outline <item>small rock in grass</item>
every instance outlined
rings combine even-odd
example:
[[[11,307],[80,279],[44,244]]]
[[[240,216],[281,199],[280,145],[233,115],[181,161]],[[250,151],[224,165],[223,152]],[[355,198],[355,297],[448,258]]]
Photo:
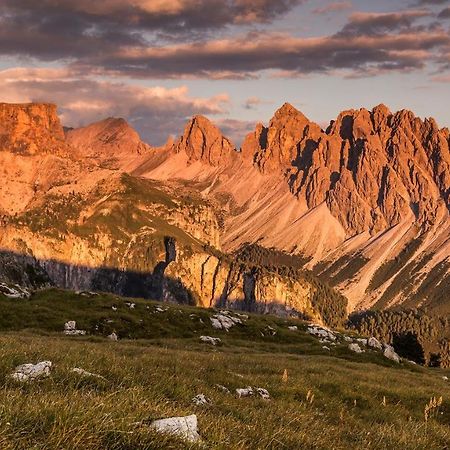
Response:
[[[72,372],[82,376],[89,377],[97,378],[100,379],[105,380],[107,379],[98,374],[92,373],[85,370],[81,368],[76,367],[72,369]]]
[[[356,353],[362,353],[363,351],[357,343],[353,343],[349,344],[348,348],[352,351]]]
[[[268,391],[266,389],[262,388],[256,388],[256,391],[259,396],[265,400],[269,400],[270,399],[270,395]]]
[[[370,337],[367,342],[367,345],[372,348],[380,350],[384,349],[382,344],[379,340],[374,337]]]
[[[227,311],[224,312],[228,314],[221,313],[213,315],[210,319],[211,321],[211,325],[216,329],[222,329],[229,332],[229,329],[237,324],[242,324],[242,320],[240,318],[231,316],[231,314]]]
[[[129,302],[124,303],[131,309],[135,309],[136,305],[135,303]]]
[[[291,331],[298,331],[298,327],[296,326],[290,326],[287,328]]]
[[[384,356],[389,359],[397,363],[400,363],[400,359],[401,360],[398,354],[397,354],[392,346],[385,344]]]
[[[67,335],[85,335],[87,331],[83,330],[78,330],[76,327],[76,322],[74,321],[69,321],[64,324],[64,334]]]
[[[20,285],[15,285],[11,286],[4,283],[0,283],[0,293],[4,295],[9,298],[16,299],[22,299],[29,298],[31,297],[31,293],[25,288],[18,286]]]
[[[246,388],[237,388],[236,391],[235,391],[238,398],[253,396],[254,394],[253,388],[249,386]]]
[[[218,384],[215,385],[217,389],[218,389],[224,393],[229,394],[231,393],[229,389],[226,387],[222,385]]]
[[[196,415],[189,415],[191,416],[179,417],[175,417],[157,420],[153,421],[150,426],[158,432],[172,435],[186,440],[192,443],[196,443],[200,440],[200,436],[198,432],[198,423]]]
[[[330,348],[326,346],[321,347],[326,350],[330,351]]]
[[[208,336],[200,336],[200,338],[199,338],[202,342],[210,344],[214,346],[221,344],[222,342],[220,338],[216,338]]]
[[[211,400],[208,398],[203,394],[197,394],[192,400],[193,403],[197,406],[201,406],[211,404]]]
[[[115,332],[111,333],[111,334],[107,336],[107,338],[113,341],[118,341],[118,337],[116,333]]]
[[[442,378],[444,381],[448,381],[448,377],[446,376],[442,376]]]
[[[24,382],[34,380],[38,378],[47,377],[50,375],[52,365],[52,361],[43,361],[36,364],[25,364],[17,366],[14,372],[10,376],[13,380],[18,381]]]
[[[309,325],[307,329],[307,332],[321,339],[327,339],[331,341],[335,341],[337,339],[334,333],[330,330],[326,328],[319,325]]]
[[[368,344],[368,340],[364,338],[357,338],[356,341],[362,345],[366,346]]]
[[[236,313],[236,315],[240,317],[241,319],[248,320],[249,316],[245,314]]]
[[[115,311],[119,310],[118,309],[116,306],[112,306],[112,310]]]
[[[351,342],[353,341],[351,337],[348,336],[344,336],[344,340],[347,342]]]

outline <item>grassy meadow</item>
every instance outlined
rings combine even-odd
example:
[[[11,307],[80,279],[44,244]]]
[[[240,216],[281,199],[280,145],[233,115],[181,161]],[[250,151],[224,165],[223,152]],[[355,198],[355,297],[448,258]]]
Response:
[[[396,364],[374,351],[357,354],[350,351],[344,343],[325,349],[319,341],[305,332],[306,324],[296,320],[252,315],[241,325],[234,326],[229,332],[213,329],[209,319],[216,311],[176,305],[168,306],[141,300],[133,300],[134,308],[126,304],[127,300],[110,295],[86,296],[55,290],[35,293],[30,300],[0,299],[0,450],[32,450],[96,450],[185,449],[445,449],[450,447],[450,382],[442,379],[449,371],[425,368],[408,363]],[[156,433],[148,426],[152,419],[197,414],[202,444],[189,444],[169,436]],[[18,364],[51,360],[54,366],[50,377],[27,383],[18,383],[8,377]],[[261,387],[270,391],[271,400],[267,401],[257,397],[235,398],[234,389],[248,386]],[[64,322],[75,319],[78,328],[88,330],[87,336],[63,336]],[[199,335],[219,336],[224,344],[216,347],[199,342]],[[201,392],[211,399],[211,405],[195,406],[191,399]],[[105,378],[87,377],[71,372],[75,366]],[[442,396],[442,404],[424,413],[431,398]],[[114,330],[120,341],[114,342],[105,337]],[[231,394],[221,391],[216,384],[227,386]],[[290,325],[298,325],[298,331],[288,330]]]

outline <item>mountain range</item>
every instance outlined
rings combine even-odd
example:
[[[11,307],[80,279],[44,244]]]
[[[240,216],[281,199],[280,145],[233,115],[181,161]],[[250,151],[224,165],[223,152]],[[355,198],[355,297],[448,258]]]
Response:
[[[422,120],[409,111],[391,112],[384,104],[368,109],[344,111],[324,130],[288,103],[277,110],[268,125],[258,124],[239,149],[206,117],[196,116],[189,120],[180,137],[159,148],[142,141],[136,131],[123,119],[109,118],[79,129],[62,128],[55,105],[34,103],[30,104],[0,104],[0,280],[34,288],[47,283],[74,290],[103,290],[125,295],[180,301],[205,306],[241,303],[247,308],[268,311],[290,310],[334,325],[350,311],[394,307],[423,307],[442,312],[449,312],[450,272],[450,134],[448,128],[439,128],[433,118]]]

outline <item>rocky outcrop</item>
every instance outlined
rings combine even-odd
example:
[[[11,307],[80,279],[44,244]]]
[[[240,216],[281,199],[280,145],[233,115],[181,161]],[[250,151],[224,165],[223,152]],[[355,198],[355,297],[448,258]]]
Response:
[[[183,134],[174,145],[173,150],[177,153],[183,152],[187,155],[189,163],[200,161],[214,166],[225,165],[229,164],[235,156],[235,148],[231,142],[223,136],[220,130],[205,117],[199,115],[192,118],[186,127]]]
[[[112,289],[130,295],[151,295],[210,306],[220,302],[243,303],[247,307],[268,311],[278,305],[315,315],[318,310],[314,300],[318,292],[311,280],[293,279],[276,271],[253,269],[222,256],[231,254],[249,242],[301,257],[302,265],[315,271],[349,297],[349,309],[386,306],[406,302],[411,305],[439,303],[449,279],[448,260],[450,249],[450,158],[448,129],[440,129],[432,118],[423,120],[408,111],[391,112],[386,106],[344,111],[324,130],[288,103],[281,107],[267,126],[260,124],[246,137],[240,153],[210,120],[197,115],[188,123],[181,138],[161,149],[150,149],[122,119],[109,119],[68,133],[66,142],[53,105],[2,105],[0,128],[0,173],[5,181],[0,187],[1,246],[6,250],[37,259],[55,284],[82,289]],[[167,237],[176,240],[176,257],[167,258]],[[122,171],[134,175],[121,178]]]
[[[290,105],[285,105],[275,113],[268,128],[258,126],[255,132],[249,135],[244,144],[245,152],[263,172],[276,170],[285,172],[293,194],[305,199],[310,209],[325,201],[332,214],[337,218],[346,231],[348,237],[367,231],[373,234],[393,226],[409,215],[414,215],[419,223],[427,226],[443,214],[449,205],[450,174],[450,159],[448,133],[447,129],[440,130],[433,119],[421,120],[408,111],[400,111],[394,114],[384,105],[380,105],[369,111],[365,109],[344,111],[323,131]]]
[[[22,155],[48,154],[59,155],[68,155],[68,149],[65,141],[63,129],[58,118],[57,113],[56,105],[39,103],[19,104],[14,104],[0,103],[0,151],[7,151]]]

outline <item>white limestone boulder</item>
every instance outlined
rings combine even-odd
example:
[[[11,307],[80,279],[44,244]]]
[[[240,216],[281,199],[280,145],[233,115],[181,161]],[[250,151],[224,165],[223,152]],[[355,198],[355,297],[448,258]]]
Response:
[[[166,418],[153,421],[150,425],[154,430],[161,433],[168,434],[178,437],[192,443],[196,443],[200,441],[200,436],[198,432],[198,421],[196,415],[190,415],[190,416]]]
[[[52,361],[43,361],[36,364],[29,363],[17,366],[14,371],[10,376],[10,378],[16,381],[25,382],[35,380],[39,378],[44,378],[49,376],[51,372],[52,365]]]

